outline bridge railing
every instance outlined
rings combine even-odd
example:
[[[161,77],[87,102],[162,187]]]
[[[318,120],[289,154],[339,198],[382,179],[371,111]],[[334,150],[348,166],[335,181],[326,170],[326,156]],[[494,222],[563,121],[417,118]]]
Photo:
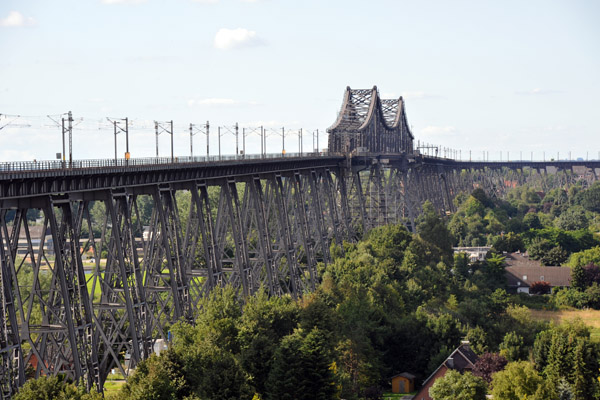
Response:
[[[67,161],[55,160],[11,162],[0,163],[0,173],[6,173],[30,171],[42,171],[99,168],[107,168],[116,167],[123,168],[143,166],[179,164],[206,163],[252,160],[264,160],[285,159],[303,157],[318,157],[334,155],[334,154],[323,152],[316,153],[305,152],[301,153],[289,153],[283,154],[279,153],[259,154],[199,156],[192,157],[188,156],[171,158],[169,157],[159,157],[135,158],[127,160],[123,158],[117,159],[92,159]]]

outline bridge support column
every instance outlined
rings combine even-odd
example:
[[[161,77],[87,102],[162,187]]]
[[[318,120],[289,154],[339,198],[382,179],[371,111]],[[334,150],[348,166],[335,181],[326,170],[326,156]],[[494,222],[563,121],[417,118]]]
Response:
[[[13,293],[13,287],[18,288],[13,257],[9,258],[5,251],[5,247],[11,249],[6,222],[7,210],[0,210],[0,400],[9,399],[25,381],[25,375],[20,335],[15,305],[15,297]],[[23,308],[20,298],[16,306]],[[16,290],[17,298],[21,294]]]

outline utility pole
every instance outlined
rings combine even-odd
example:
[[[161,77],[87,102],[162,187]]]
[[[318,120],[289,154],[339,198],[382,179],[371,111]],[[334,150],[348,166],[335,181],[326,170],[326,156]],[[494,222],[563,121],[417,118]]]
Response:
[[[71,111],[69,111],[68,114],[68,122],[69,142],[69,166],[72,167],[72,163],[73,159],[72,154],[72,124],[73,120]]]
[[[125,125],[126,143],[126,152],[125,157],[127,165],[128,164],[130,157],[129,147],[128,130],[128,117],[126,117],[125,120]]]
[[[205,125],[201,125],[204,129],[204,130],[196,128],[196,124],[190,123],[189,131],[190,133],[190,156],[193,160],[193,141],[192,137],[199,133],[206,135],[206,154],[207,160],[208,160],[210,148],[209,141],[209,121],[207,121]],[[195,133],[194,131],[195,128]]]
[[[221,160],[221,128],[219,125],[218,130],[218,152],[219,160]]]
[[[207,154],[207,160],[208,162],[209,154],[209,149],[210,151],[209,144],[209,121],[207,121],[206,124],[206,136]]]
[[[174,162],[174,148],[173,143],[174,145],[173,132],[173,120],[166,122],[162,122],[154,121],[155,125],[156,147],[156,157],[158,158],[159,154],[158,145],[158,137],[161,133],[165,132],[171,135],[171,162]]]
[[[317,153],[319,153],[319,131],[317,128],[316,132],[317,144]]]
[[[282,155],[285,156],[285,129],[286,128],[282,127]]]
[[[117,129],[117,125],[116,121],[113,121],[114,131],[114,155],[115,167],[117,164],[117,133],[118,135]]]
[[[66,119],[62,118],[62,166],[64,169],[65,165],[65,120]]]
[[[115,163],[116,166],[118,158],[117,147],[117,135],[122,132],[124,132],[126,136],[126,143],[125,162],[127,165],[130,157],[129,149],[128,130],[128,118],[124,118],[119,120],[118,119],[112,120],[109,118],[106,119],[113,124],[114,132],[114,143]],[[122,128],[119,124],[123,121],[125,121],[125,128]]]
[[[264,148],[264,130],[263,126],[260,127],[261,143],[261,157],[265,158],[264,157],[265,153]]]
[[[193,138],[192,140],[193,134],[193,125],[191,122],[189,127],[190,139],[190,154],[191,162],[193,159]]]
[[[156,148],[156,156],[158,159],[159,155],[159,145],[158,138],[159,134],[158,129],[158,123],[157,121],[153,121],[155,122],[155,130]]]
[[[239,154],[239,132],[238,123],[236,123],[235,125],[235,129],[236,147],[236,159]]]
[[[246,155],[245,136],[246,138],[245,129],[244,127],[242,131],[243,147],[242,145],[243,149],[242,151],[243,153],[242,155],[244,159]],[[236,125],[237,127],[237,122]]]

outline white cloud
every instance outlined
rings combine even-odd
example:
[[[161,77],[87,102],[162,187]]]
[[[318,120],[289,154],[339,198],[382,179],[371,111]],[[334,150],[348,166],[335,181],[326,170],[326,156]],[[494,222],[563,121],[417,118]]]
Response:
[[[219,0],[191,0],[198,3],[209,4],[213,4],[219,2]]]
[[[30,26],[35,25],[35,20],[31,17],[27,17],[23,16],[20,12],[16,11],[10,11],[7,17],[0,19],[0,26],[5,27],[19,27]]]
[[[221,28],[216,34],[214,40],[214,47],[218,49],[227,50],[237,48],[256,46],[260,45],[264,43],[257,35],[255,31],[249,30],[242,28],[233,29]]]
[[[111,5],[116,4],[138,4],[146,2],[146,0],[101,0],[103,4]]]
[[[517,91],[516,94],[521,95],[542,95],[555,94],[562,93],[562,91],[558,90],[550,89],[534,88],[534,89],[523,91]]]

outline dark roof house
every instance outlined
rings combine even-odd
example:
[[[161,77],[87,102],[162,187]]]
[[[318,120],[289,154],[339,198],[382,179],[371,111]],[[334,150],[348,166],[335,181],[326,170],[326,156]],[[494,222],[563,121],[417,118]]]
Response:
[[[530,266],[514,266],[505,268],[505,273],[507,280],[508,289],[516,289],[517,292],[529,293],[529,288],[532,283],[541,281],[550,283],[550,287],[570,287],[571,275],[571,267],[552,267]]]
[[[421,388],[413,398],[413,400],[433,400],[429,394],[429,390],[436,380],[444,376],[448,370],[453,369],[458,371],[461,373],[472,370],[479,357],[471,349],[468,341],[463,341],[459,347],[455,349],[449,357],[423,382],[423,386]]]

